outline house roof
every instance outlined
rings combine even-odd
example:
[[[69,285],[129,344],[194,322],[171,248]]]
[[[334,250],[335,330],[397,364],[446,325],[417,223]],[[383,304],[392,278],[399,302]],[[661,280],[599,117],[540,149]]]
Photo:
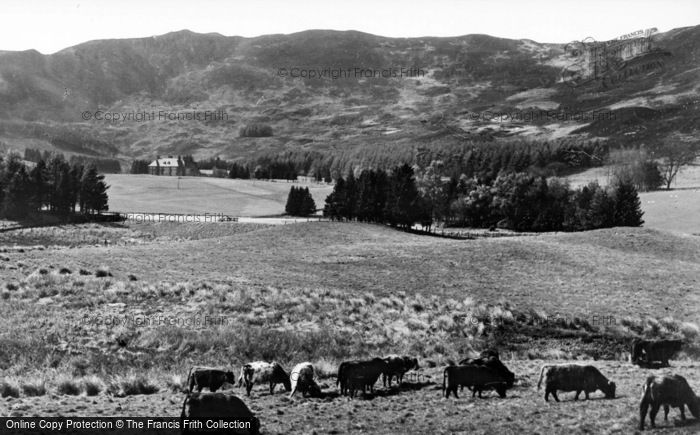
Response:
[[[147,166],[151,167],[155,167],[157,166],[164,167],[173,167],[177,168],[178,166],[178,159],[176,158],[163,158],[161,159],[155,160]]]

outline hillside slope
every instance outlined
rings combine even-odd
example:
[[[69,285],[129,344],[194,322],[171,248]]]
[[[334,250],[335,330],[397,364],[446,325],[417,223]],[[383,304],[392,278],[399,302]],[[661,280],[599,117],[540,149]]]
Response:
[[[598,81],[575,87],[561,83],[562,71],[577,61],[563,44],[542,44],[529,40],[512,40],[480,35],[440,38],[387,38],[363,33],[316,30],[291,34],[244,38],[182,31],[148,38],[92,41],[47,56],[34,51],[0,53],[0,142],[11,148],[33,147],[124,158],[151,157],[155,154],[186,154],[235,158],[268,150],[350,148],[366,143],[428,145],[440,134],[441,141],[458,142],[472,136],[523,136],[549,139],[570,134],[609,138],[636,143],[655,140],[672,130],[692,128],[698,116],[698,101],[700,25],[653,36],[655,68],[641,73],[636,70],[611,84]],[[207,111],[226,113],[226,119],[193,121],[161,120],[159,113]],[[237,138],[240,126],[259,121],[273,126],[274,138]],[[155,120],[139,121],[133,118],[116,122],[94,120],[95,111],[120,114],[155,113]],[[519,111],[551,110],[553,115],[534,119],[497,119]],[[324,79],[289,77],[295,73],[325,75]],[[605,114],[590,119],[592,112]]]

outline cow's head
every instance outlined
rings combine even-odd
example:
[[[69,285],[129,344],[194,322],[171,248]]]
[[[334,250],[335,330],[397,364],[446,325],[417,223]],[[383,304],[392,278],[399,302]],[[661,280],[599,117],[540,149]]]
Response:
[[[409,370],[413,369],[417,370],[420,368],[418,363],[418,359],[406,356],[403,358],[405,366],[406,369]]]
[[[688,404],[688,407],[691,413],[696,419],[700,419],[700,397],[695,396]]]
[[[616,388],[616,384],[612,381],[608,381],[606,385],[604,385],[604,388],[601,388],[604,393],[606,398],[615,398]]]
[[[226,371],[225,374],[225,381],[230,384],[235,384],[235,380],[234,373],[231,371]]]
[[[307,391],[310,397],[321,397],[322,394],[320,386],[315,382],[311,382]]]

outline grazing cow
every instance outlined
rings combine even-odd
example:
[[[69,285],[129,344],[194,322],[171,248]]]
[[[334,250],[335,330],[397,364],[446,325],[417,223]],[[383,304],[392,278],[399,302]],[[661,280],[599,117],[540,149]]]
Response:
[[[470,365],[488,367],[497,372],[506,379],[506,388],[512,388],[515,380],[515,376],[500,360],[497,353],[483,353],[481,358],[466,359],[459,362],[460,365]],[[474,392],[478,393],[479,397],[482,397],[481,393],[485,390],[492,389],[494,386],[487,386],[485,387],[473,387],[475,388]]]
[[[635,340],[632,345],[631,353],[632,357],[632,363],[640,365],[652,365],[656,362],[660,362],[663,367],[669,367],[669,359],[682,349],[683,344],[683,340]]]
[[[700,419],[700,398],[695,395],[685,378],[679,375],[664,375],[659,377],[653,376],[649,376],[642,388],[642,396],[640,406],[640,420],[639,429],[644,430],[644,421],[650,404],[649,417],[652,429],[655,425],[655,417],[662,404],[664,407],[664,419],[666,422],[670,407],[676,407],[680,408],[681,420],[686,421],[684,409],[686,404],[692,414],[696,419]]]
[[[365,394],[368,386],[371,393],[374,393],[374,385],[380,376],[388,370],[388,364],[383,358],[374,358],[367,361],[349,361],[341,363],[338,370],[337,384],[340,384],[341,394],[345,395],[348,391],[353,398],[357,389],[361,388]]]
[[[226,382],[233,384],[235,383],[233,371],[226,371],[221,369],[205,367],[194,367],[189,370],[187,381],[188,391],[191,392],[195,386],[199,392],[205,387],[209,388],[211,392],[215,392],[217,390]]]
[[[282,383],[287,392],[291,391],[291,385],[289,376],[279,363],[273,362],[255,361],[242,366],[238,381],[238,388],[245,384],[246,389],[246,393],[249,397],[252,389],[255,383],[269,383],[270,394],[274,394],[274,389],[277,384]]]
[[[400,386],[402,382],[404,374],[410,370],[415,369],[419,369],[418,359],[407,356],[390,355],[382,359],[387,363],[387,368],[383,374],[382,378],[383,380],[383,386],[387,387],[387,378],[390,388],[391,386],[392,377],[396,377],[398,385]]]
[[[561,364],[563,365],[544,365],[541,370],[537,388],[539,391],[544,375],[545,383],[545,394],[544,398],[547,402],[550,394],[559,402],[557,391],[576,391],[575,400],[578,400],[579,395],[583,390],[586,399],[589,399],[589,393],[600,390],[604,393],[606,398],[614,398],[615,394],[616,386],[614,382],[610,381],[595,367],[591,365]]]
[[[449,398],[450,392],[454,393],[455,398],[458,398],[457,389],[461,385],[473,387],[473,392],[472,397],[475,397],[477,391],[493,387],[502,398],[506,397],[506,391],[508,387],[508,379],[496,370],[486,366],[472,365],[446,366],[443,375],[443,383],[442,388],[445,393],[445,397]]]
[[[259,419],[250,410],[241,399],[232,394],[220,393],[200,393],[196,392],[187,395],[183,403],[181,418],[182,433],[185,434],[192,432],[198,433],[197,429],[202,427],[191,424],[193,420],[199,420],[200,424],[205,422],[202,420],[217,420],[229,422],[237,422],[244,426],[234,431],[230,430],[221,430],[220,433],[239,433],[258,434],[260,426]]]
[[[291,392],[289,397],[291,398],[296,391],[300,391],[303,397],[307,397],[307,394],[312,397],[319,397],[321,394],[321,389],[315,381],[314,378],[314,370],[312,364],[309,362],[298,363],[293,369],[290,376],[291,384]]]

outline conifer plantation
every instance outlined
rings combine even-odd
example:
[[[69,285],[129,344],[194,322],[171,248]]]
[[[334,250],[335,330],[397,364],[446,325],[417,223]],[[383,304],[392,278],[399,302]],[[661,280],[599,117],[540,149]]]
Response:
[[[523,172],[502,172],[491,182],[465,176],[448,178],[440,176],[441,162],[434,162],[415,177],[413,168],[405,164],[387,172],[383,170],[364,170],[356,180],[352,172],[345,178],[341,177],[337,180],[333,192],[327,197],[323,215],[336,220],[351,220],[382,223],[407,229],[416,224],[429,227],[435,222],[454,227],[493,228],[497,227],[520,231],[538,232],[553,231],[578,231],[619,226],[639,226],[643,225],[641,205],[636,187],[632,181],[623,179],[608,187],[603,187],[595,182],[578,189],[571,189],[568,184],[557,178],[547,178]]]
[[[31,170],[16,154],[10,154],[0,159],[0,215],[5,218],[16,219],[32,218],[41,212],[46,212],[59,216],[65,217],[79,213],[83,215],[98,214],[108,209],[107,185],[104,181],[104,175],[99,174],[96,167],[91,164],[86,167],[77,161],[67,162],[62,154],[50,155],[48,161],[40,158]]]

